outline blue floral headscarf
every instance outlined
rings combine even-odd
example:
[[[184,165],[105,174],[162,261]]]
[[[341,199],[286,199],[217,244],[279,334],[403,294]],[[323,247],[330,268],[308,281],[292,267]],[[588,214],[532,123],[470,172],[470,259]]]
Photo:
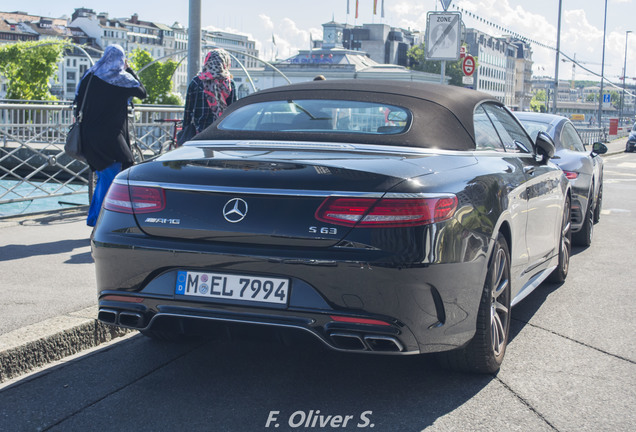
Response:
[[[126,71],[126,56],[123,48],[119,45],[114,44],[107,46],[101,58],[86,72],[85,76],[91,73],[110,84],[120,87],[131,88],[140,86],[139,81],[132,75]]]

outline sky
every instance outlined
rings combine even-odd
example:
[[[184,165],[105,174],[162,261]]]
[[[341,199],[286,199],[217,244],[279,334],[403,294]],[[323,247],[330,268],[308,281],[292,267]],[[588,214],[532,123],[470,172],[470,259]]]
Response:
[[[373,14],[373,0],[359,0],[359,17],[355,18],[355,0],[349,0],[349,14],[347,14],[347,0],[323,0],[319,2],[306,0],[234,0],[230,1],[202,0],[202,27],[210,29],[244,34],[254,40],[262,58],[270,61],[277,53],[279,58],[292,57],[299,49],[309,49],[310,37],[314,40],[322,39],[322,24],[332,21],[360,25],[368,23],[381,23],[396,27],[421,31],[425,31],[427,11],[443,11],[440,0],[384,0],[384,19],[380,12],[382,0],[378,0],[377,15]],[[607,0],[607,15],[605,15],[605,0],[560,0],[562,5],[561,18],[561,52],[582,63],[573,70],[571,61],[559,61],[560,79],[581,79],[600,80],[583,69],[586,68],[600,76],[602,67],[604,26],[606,24],[604,77],[618,84],[627,60],[627,83],[636,83],[636,54],[636,0]],[[472,13],[483,20],[463,14],[465,27],[478,29],[494,36],[502,35],[502,31],[487,23],[492,23],[550,47],[556,48],[559,0],[452,0],[448,11],[455,11],[459,8]],[[53,17],[70,16],[77,7],[91,8],[97,12],[108,12],[111,18],[124,18],[137,12],[141,20],[158,22],[171,25],[176,21],[187,27],[189,0],[111,0],[107,1],[79,0],[26,0],[20,3],[19,9],[2,6],[3,12],[18,10],[34,15]],[[556,51],[532,44],[535,76],[555,76]],[[629,29],[634,32],[627,36],[627,57],[626,52],[626,33]],[[275,47],[272,41],[272,34],[276,42]]]

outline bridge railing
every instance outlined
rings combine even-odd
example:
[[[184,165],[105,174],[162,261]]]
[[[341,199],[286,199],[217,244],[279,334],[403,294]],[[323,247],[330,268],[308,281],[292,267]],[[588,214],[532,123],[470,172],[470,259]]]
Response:
[[[65,154],[64,145],[68,130],[73,121],[72,107],[70,103],[0,103],[0,205],[56,197],[60,197],[86,193],[88,181],[89,167]],[[131,137],[139,147],[146,158],[156,155],[165,150],[174,133],[172,123],[157,123],[155,119],[181,118],[183,114],[183,106],[170,106],[141,105],[135,107],[129,117],[131,128]]]

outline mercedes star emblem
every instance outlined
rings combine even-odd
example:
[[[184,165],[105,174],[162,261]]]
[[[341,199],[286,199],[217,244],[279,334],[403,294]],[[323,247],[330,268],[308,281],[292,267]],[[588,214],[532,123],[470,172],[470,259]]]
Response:
[[[248,209],[248,205],[243,199],[239,198],[233,198],[226,203],[223,209],[223,215],[226,220],[231,223],[236,223],[242,221],[245,217],[247,213]]]

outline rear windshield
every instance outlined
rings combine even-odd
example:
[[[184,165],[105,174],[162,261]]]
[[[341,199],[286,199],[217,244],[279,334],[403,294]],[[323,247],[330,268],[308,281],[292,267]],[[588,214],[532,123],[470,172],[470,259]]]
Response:
[[[538,122],[527,120],[521,120],[522,125],[523,125],[529,134],[532,138],[532,139],[536,141],[539,132],[547,132],[550,125],[545,123]]]
[[[329,132],[361,134],[398,134],[408,130],[412,117],[409,111],[403,108],[386,104],[343,100],[321,99],[303,99],[299,100],[289,100],[269,101],[247,105],[231,113],[218,124],[218,129],[230,131],[269,131],[292,132]]]

